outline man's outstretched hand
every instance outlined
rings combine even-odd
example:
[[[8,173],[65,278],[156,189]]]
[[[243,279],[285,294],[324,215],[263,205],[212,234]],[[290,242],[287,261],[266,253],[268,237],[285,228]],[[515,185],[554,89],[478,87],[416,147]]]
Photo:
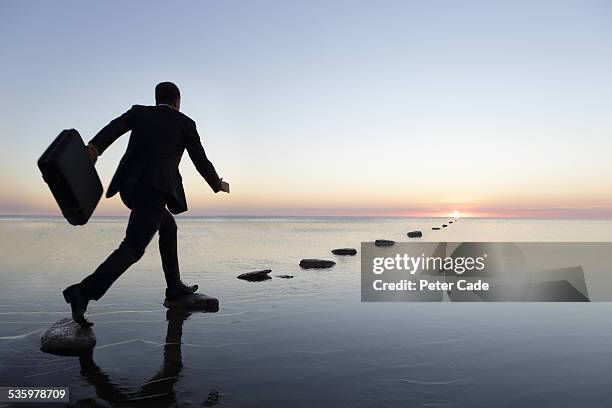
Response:
[[[221,178],[221,186],[220,191],[228,193],[230,193],[230,186],[228,182],[224,181]]]
[[[88,155],[94,164],[95,164],[96,161],[99,154],[98,150],[95,145],[91,144],[87,144],[86,148]]]

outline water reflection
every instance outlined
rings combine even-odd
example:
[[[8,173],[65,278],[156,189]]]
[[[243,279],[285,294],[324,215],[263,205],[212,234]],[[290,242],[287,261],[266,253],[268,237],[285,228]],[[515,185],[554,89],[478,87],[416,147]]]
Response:
[[[93,353],[79,356],[80,373],[86,381],[95,387],[96,394],[100,398],[115,406],[151,406],[160,407],[175,406],[178,402],[175,387],[180,378],[183,365],[181,347],[184,322],[194,313],[202,313],[183,310],[170,310],[166,312],[167,329],[163,354],[163,361],[160,370],[136,391],[120,385],[105,373],[103,369],[96,364]],[[201,406],[209,407],[217,404],[219,399],[218,390],[212,389],[209,393],[207,399],[201,403]],[[91,401],[81,400],[77,402],[78,406],[91,405]]]

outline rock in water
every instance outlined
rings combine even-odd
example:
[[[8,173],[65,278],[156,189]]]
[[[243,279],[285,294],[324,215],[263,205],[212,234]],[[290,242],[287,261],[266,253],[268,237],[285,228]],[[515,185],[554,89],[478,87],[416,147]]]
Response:
[[[285,279],[290,279],[295,277],[292,275],[276,275],[277,277]]]
[[[200,293],[194,293],[192,294],[182,296],[175,300],[171,300],[165,299],[164,306],[171,309],[196,310],[200,310],[210,312],[217,312],[219,308],[219,299]]]
[[[213,388],[209,393],[207,398],[204,402],[202,406],[205,407],[212,407],[218,404],[219,404],[220,394],[218,390],[219,389]]]
[[[454,222],[452,221],[447,222],[450,224],[451,224]]]
[[[422,237],[422,232],[420,231],[412,231],[407,233],[408,237],[413,238]]]
[[[440,230],[440,227],[432,227],[432,230]]]
[[[259,281],[268,280],[272,278],[268,275],[271,271],[270,269],[266,269],[266,270],[257,271],[244,273],[236,277],[239,279],[250,281]]]
[[[443,224],[442,227],[445,228],[447,227],[447,224]]]
[[[89,353],[92,351],[96,343],[96,336],[91,328],[84,328],[70,318],[65,318],[52,325],[49,329],[45,331],[41,337],[41,350],[48,353],[63,355],[77,355]]]
[[[352,256],[357,254],[357,250],[353,248],[341,248],[339,249],[333,249],[331,252],[336,255],[345,255]]]
[[[389,240],[380,239],[375,241],[375,246],[380,247],[389,247],[394,245],[395,243],[395,241]]]
[[[299,266],[305,269],[323,269],[330,268],[336,264],[335,262],[330,260],[310,259],[302,259],[299,264]]]

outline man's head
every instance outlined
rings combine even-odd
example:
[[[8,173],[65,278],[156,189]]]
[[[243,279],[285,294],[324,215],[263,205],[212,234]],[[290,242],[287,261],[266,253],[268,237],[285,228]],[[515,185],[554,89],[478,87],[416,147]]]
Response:
[[[166,104],[171,106],[177,110],[181,109],[180,108],[180,92],[178,88],[174,83],[170,82],[160,82],[155,88],[155,96],[156,104]]]

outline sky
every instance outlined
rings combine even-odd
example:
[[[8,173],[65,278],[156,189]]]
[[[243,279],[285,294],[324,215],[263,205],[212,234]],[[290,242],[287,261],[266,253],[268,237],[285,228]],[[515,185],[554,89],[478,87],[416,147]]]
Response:
[[[35,164],[38,157],[63,128],[77,128],[87,143],[110,120],[137,104],[154,104],[154,84],[172,80],[182,89],[182,111],[196,121],[206,151],[221,177],[231,183],[231,195],[213,193],[184,154],[181,168],[191,215],[320,215],[445,216],[458,210],[464,216],[612,218],[612,2],[608,1],[259,1],[111,1],[99,2],[57,1],[0,1],[0,188],[0,214],[61,214]],[[127,133],[108,149],[95,165],[106,188],[129,140]],[[127,214],[118,197],[102,200],[94,215]]]

